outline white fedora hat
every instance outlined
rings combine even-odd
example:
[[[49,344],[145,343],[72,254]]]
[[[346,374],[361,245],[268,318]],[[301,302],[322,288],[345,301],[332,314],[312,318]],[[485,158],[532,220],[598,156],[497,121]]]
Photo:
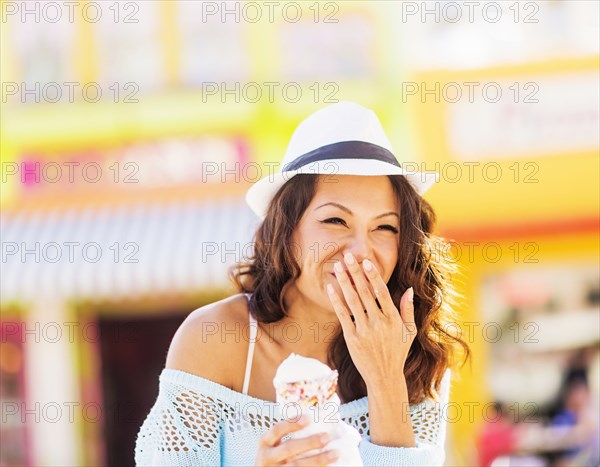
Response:
[[[246,202],[259,217],[264,218],[271,201],[280,188],[292,177],[299,174],[356,175],[368,176],[397,175],[404,175],[420,196],[439,179],[439,174],[435,172],[416,172],[412,170],[403,170],[393,153],[392,148],[379,120],[373,111],[353,102],[343,101],[326,107],[314,112],[299,124],[291,138],[278,173],[271,174],[255,183],[246,193]]]

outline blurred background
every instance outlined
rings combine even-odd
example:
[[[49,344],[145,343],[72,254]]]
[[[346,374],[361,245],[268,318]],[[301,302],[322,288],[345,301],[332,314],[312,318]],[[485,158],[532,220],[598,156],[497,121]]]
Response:
[[[312,111],[339,100],[353,100],[376,110],[402,163],[417,170],[438,171],[442,178],[426,195],[438,214],[438,233],[451,241],[452,249],[438,253],[459,264],[464,274],[455,279],[463,297],[455,325],[473,350],[472,362],[455,375],[448,410],[447,465],[597,465],[600,313],[599,230],[599,13],[597,1],[417,2],[384,1],[294,2],[146,1],[1,1],[1,282],[0,401],[2,405],[0,465],[132,465],[136,434],[157,395],[159,377],[174,330],[193,309],[235,293],[227,278],[227,267],[249,255],[257,220],[242,198],[249,185],[276,170],[295,125]]]

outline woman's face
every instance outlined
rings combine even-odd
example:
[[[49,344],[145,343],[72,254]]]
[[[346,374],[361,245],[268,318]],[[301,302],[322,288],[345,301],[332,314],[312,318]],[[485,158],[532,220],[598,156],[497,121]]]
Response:
[[[300,221],[292,237],[296,247],[296,253],[301,270],[301,274],[294,286],[305,299],[332,310],[326,290],[326,283],[332,283],[341,297],[341,290],[333,272],[334,262],[341,261],[343,265],[344,253],[350,252],[360,265],[364,259],[369,259],[375,266],[387,284],[398,260],[399,234],[399,207],[390,181],[387,176],[360,176],[341,175],[337,176],[319,176],[316,192]]]

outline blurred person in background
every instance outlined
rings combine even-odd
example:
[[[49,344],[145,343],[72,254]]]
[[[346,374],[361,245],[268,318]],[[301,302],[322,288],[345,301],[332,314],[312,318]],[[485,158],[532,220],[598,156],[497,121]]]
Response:
[[[517,443],[518,431],[516,426],[513,421],[505,404],[499,401],[495,401],[492,406],[492,410],[486,411],[486,420],[477,439],[478,465],[485,467],[491,466],[494,460],[501,456],[506,456],[511,454],[515,451]]]
[[[546,464],[555,467],[581,466],[590,467],[598,466],[600,462],[600,427],[598,421],[599,406],[597,400],[593,397],[588,384],[586,370],[577,365],[567,370],[557,403],[557,409],[546,426],[538,424],[531,425],[522,423],[517,448],[521,452],[537,453],[541,458],[545,459]]]
[[[598,453],[599,434],[597,421],[598,415],[598,407],[593,402],[587,379],[586,372],[579,370],[568,372],[560,399],[560,411],[551,419],[550,428],[556,428],[556,435],[563,438],[559,441],[559,446],[564,446],[564,450],[558,452],[552,465],[558,467],[581,465],[591,466],[598,465],[599,460]]]

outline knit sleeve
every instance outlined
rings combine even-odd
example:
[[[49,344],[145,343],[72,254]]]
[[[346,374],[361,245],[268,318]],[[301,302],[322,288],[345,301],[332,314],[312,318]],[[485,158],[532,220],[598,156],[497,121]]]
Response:
[[[449,399],[450,379],[450,370],[447,369],[440,386],[438,401],[427,399],[420,404],[411,408],[411,419],[415,436],[416,446],[411,448],[381,446],[371,443],[369,434],[361,440],[359,447],[364,466],[442,466],[445,459],[445,451],[444,446],[446,431],[445,413]]]
[[[177,384],[161,377],[158,397],[138,433],[135,448],[135,461],[137,466],[219,466],[221,462],[222,404],[218,399],[206,395],[189,387]]]

